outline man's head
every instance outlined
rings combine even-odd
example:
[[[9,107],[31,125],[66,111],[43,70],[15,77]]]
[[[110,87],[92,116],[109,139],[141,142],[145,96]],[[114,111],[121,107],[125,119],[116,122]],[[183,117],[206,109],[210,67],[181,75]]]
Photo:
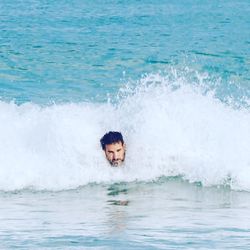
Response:
[[[120,132],[116,132],[110,131],[103,136],[100,141],[102,148],[104,151],[107,159],[112,166],[119,166],[124,161],[125,157],[125,146],[122,135]]]

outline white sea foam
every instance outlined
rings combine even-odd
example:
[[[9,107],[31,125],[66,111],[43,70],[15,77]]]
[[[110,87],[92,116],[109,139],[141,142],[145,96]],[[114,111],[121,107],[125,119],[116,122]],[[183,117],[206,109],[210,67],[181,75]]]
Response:
[[[193,87],[182,78],[177,78],[173,81],[161,75],[150,75],[141,79],[136,88],[121,90],[123,97],[115,104],[106,103],[102,104],[88,103],[57,105],[44,107],[33,104],[24,104],[20,106],[13,103],[0,102],[0,190],[12,190],[26,188],[57,190],[74,188],[93,182],[111,182],[116,181],[151,180],[161,176],[171,176],[180,175],[191,182],[200,182],[204,185],[230,185],[232,189],[250,190],[250,117],[249,110],[232,108],[213,97],[212,93],[204,94],[202,87]],[[127,145],[127,155],[125,166],[121,168],[113,168],[108,165],[99,144],[100,137],[108,130],[117,130],[123,132]]]

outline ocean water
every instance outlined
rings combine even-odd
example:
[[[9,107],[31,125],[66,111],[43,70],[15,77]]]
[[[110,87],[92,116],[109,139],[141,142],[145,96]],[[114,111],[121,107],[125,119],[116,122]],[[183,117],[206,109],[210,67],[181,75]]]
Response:
[[[66,0],[60,1],[16,0],[10,1],[0,0],[0,217],[0,249],[250,249],[250,243],[250,67],[250,5],[248,0],[231,1],[157,1],[104,1]],[[107,163],[99,144],[100,138],[109,130],[122,131],[127,145],[126,161],[122,168],[113,168]]]

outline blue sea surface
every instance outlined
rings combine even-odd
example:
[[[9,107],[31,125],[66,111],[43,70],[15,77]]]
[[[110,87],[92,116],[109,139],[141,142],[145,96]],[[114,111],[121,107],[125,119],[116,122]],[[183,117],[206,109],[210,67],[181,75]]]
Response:
[[[59,1],[37,0],[0,0],[0,249],[220,249],[250,249],[250,111],[250,0],[227,1],[167,0],[113,0],[109,1],[63,0]],[[99,139],[109,130],[122,131],[127,147],[126,158],[123,168],[110,168],[99,145]]]
[[[129,79],[137,80],[144,74],[167,70],[171,66],[179,68],[187,67],[222,78],[222,84],[216,88],[220,96],[231,95],[237,97],[250,96],[250,69],[249,65],[250,51],[250,22],[249,14],[250,8],[248,0],[232,1],[196,1],[192,0],[184,1],[84,1],[80,0],[66,1],[11,1],[1,0],[0,7],[0,70],[1,82],[0,86],[1,98],[7,101],[14,100],[18,103],[31,102],[45,104],[56,102],[74,102],[85,101],[98,102],[107,100],[107,94],[116,94],[120,87]]]

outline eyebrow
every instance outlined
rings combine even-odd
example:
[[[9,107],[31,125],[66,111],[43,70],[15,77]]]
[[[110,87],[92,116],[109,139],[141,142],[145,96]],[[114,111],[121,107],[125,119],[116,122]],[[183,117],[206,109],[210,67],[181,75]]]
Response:
[[[117,152],[121,151],[121,148],[118,149],[114,151],[110,150],[107,151],[110,153],[117,151]]]

